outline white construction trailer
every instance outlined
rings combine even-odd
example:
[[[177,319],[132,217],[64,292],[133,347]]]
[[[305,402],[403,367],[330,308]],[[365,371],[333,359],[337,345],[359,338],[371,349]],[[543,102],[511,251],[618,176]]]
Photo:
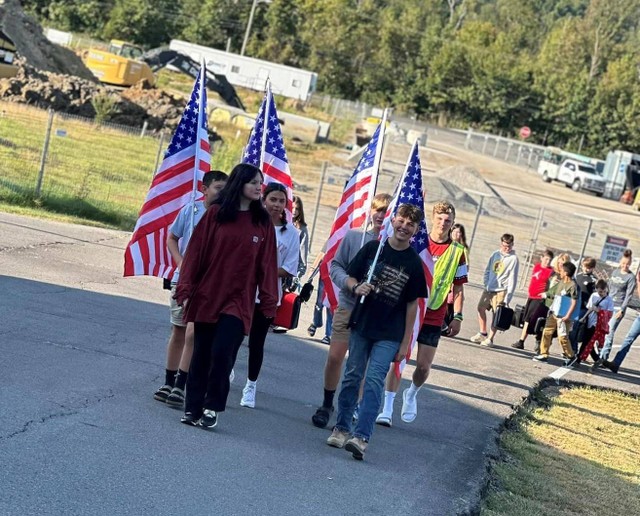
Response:
[[[264,91],[267,78],[271,79],[272,91],[276,94],[295,99],[306,101],[311,93],[316,90],[317,74],[313,72],[244,56],[194,44],[179,40],[171,40],[170,49],[182,52],[199,62],[203,57],[208,68],[215,73],[223,74],[231,84],[259,91]]]

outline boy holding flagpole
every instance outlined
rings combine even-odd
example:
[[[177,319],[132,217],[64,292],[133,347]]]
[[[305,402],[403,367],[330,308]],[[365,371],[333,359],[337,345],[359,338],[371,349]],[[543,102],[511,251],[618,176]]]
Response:
[[[347,449],[357,461],[363,459],[372,433],[376,415],[381,401],[385,375],[392,361],[404,360],[411,339],[418,306],[418,298],[427,297],[426,282],[420,258],[410,242],[418,230],[423,214],[419,208],[413,205],[404,204],[399,206],[392,221],[393,235],[387,239],[367,243],[348,266],[346,286],[357,297],[364,296],[365,300],[356,318],[352,318],[352,330],[349,343],[349,354],[339,397],[337,423],[327,441],[328,446]],[[352,417],[358,401],[358,395],[363,378],[365,378],[362,400],[360,404],[358,421],[352,435]]]

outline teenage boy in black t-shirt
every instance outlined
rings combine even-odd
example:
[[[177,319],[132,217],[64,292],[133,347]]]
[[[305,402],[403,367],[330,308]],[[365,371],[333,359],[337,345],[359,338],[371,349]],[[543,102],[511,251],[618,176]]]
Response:
[[[404,204],[399,206],[392,223],[393,235],[385,242],[373,272],[371,283],[365,282],[380,244],[377,240],[369,242],[360,250],[348,267],[347,285],[358,298],[365,296],[364,304],[352,312],[352,329],[349,345],[349,355],[339,396],[337,422],[326,444],[350,451],[355,459],[362,460],[373,429],[381,402],[385,376],[391,362],[403,360],[407,352],[417,312],[418,298],[427,297],[425,277],[419,256],[410,245],[410,241],[417,231],[423,216],[422,210],[412,205]],[[358,391],[366,371],[364,391],[359,407],[359,418],[352,437],[352,416],[358,400]]]

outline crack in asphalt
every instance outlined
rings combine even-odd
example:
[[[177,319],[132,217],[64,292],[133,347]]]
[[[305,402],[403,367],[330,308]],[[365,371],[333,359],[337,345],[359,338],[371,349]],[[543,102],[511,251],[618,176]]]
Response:
[[[55,347],[88,353],[92,353],[126,360],[134,363],[138,363],[157,367],[158,363],[131,357],[98,349],[92,348],[80,347],[75,345],[50,341],[42,341],[43,344],[49,345]],[[117,339],[113,338],[108,344],[115,344]]]
[[[43,242],[21,246],[6,246],[0,247],[0,253],[19,251],[42,248],[60,246],[75,246],[85,244],[99,245],[102,246],[120,250],[120,246],[105,245],[104,242],[108,242],[113,240],[117,240],[122,237],[112,237],[95,240],[86,240],[60,235],[76,241],[72,242],[66,241],[61,241]]]
[[[13,438],[26,433],[31,429],[55,419],[59,419],[75,415],[88,408],[101,402],[115,397],[115,393],[109,389],[106,394],[93,399],[89,398],[85,399],[79,406],[58,412],[53,413],[39,418],[30,420],[25,423],[22,428],[6,435],[0,435],[0,442],[7,441]],[[66,408],[62,404],[61,408]]]

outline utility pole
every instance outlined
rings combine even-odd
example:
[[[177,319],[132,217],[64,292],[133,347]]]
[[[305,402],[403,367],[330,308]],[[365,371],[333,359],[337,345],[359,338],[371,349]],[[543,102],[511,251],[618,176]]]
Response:
[[[248,23],[246,29],[240,54],[242,56],[244,56],[249,37],[254,16],[258,1],[259,0],[253,0],[250,12]]]

